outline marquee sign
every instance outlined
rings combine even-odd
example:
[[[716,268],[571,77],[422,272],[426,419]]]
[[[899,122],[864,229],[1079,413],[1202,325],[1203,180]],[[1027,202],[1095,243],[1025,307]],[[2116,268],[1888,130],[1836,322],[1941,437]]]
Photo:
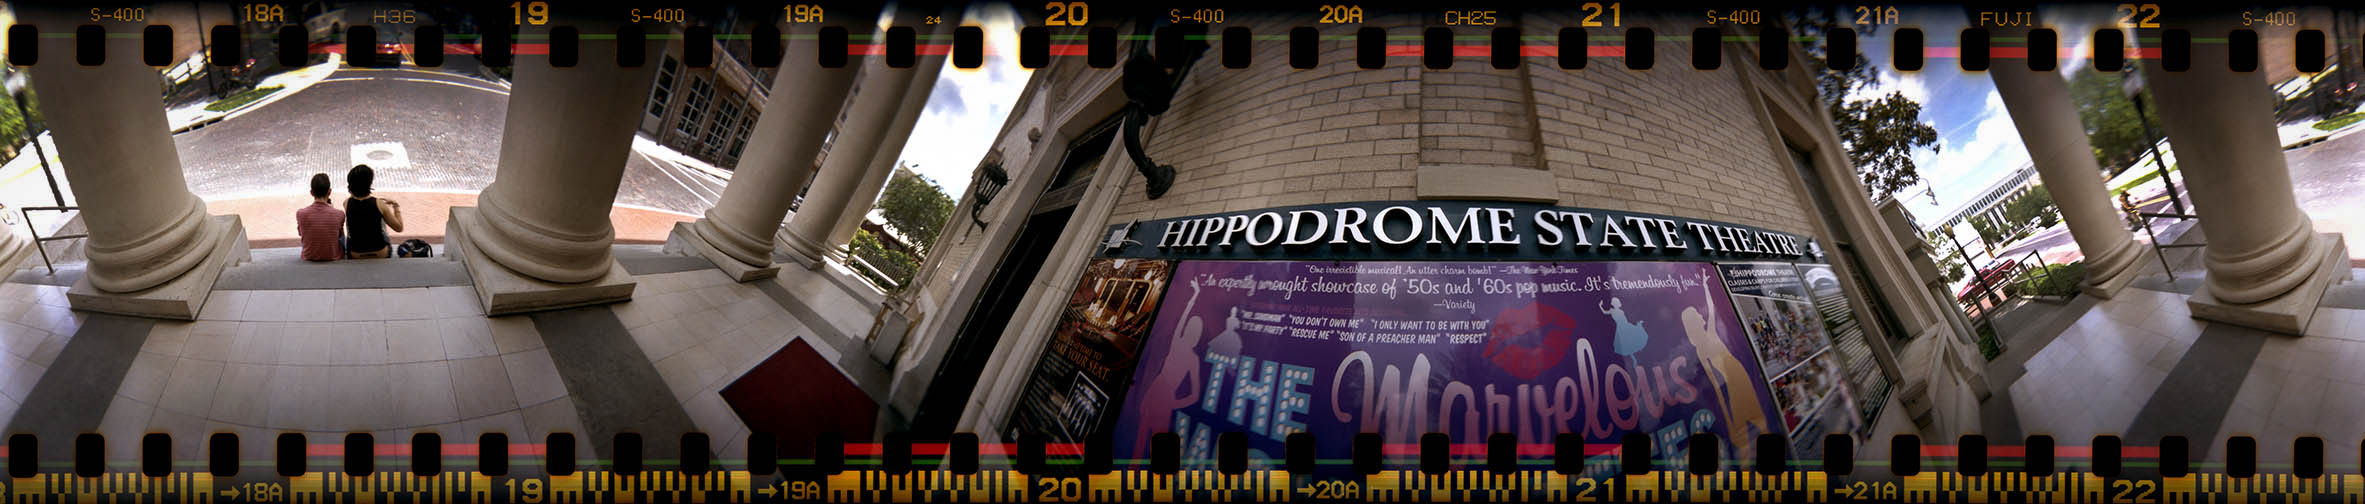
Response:
[[[1458,201],[1401,201],[1309,205],[1144,221],[1110,226],[1103,257],[1199,259],[1573,260],[1760,260],[1818,262],[1819,248],[1806,237],[1748,226],[1671,216],[1601,209],[1572,208],[1530,203]]]

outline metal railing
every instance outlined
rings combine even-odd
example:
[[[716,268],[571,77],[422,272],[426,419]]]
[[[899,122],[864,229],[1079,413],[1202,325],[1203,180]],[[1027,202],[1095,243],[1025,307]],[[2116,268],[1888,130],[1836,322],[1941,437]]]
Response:
[[[2180,213],[2168,213],[2138,212],[2141,227],[2145,230],[2157,257],[2162,265],[2164,273],[2172,284],[2177,279],[2173,269],[2165,258],[2163,249],[2172,248],[2199,247],[2206,245],[2206,242],[2183,244],[2162,244],[2152,226],[2150,218],[2172,218],[2182,220],[2196,220],[2200,218],[2196,215]]]
[[[41,242],[50,241],[87,238],[87,233],[58,235],[47,237],[40,236],[38,228],[32,225],[31,211],[37,210],[66,212],[71,211],[79,211],[77,206],[42,206],[40,207],[24,207],[20,209],[25,216],[24,221],[28,230],[33,235],[33,247],[39,251],[45,266],[51,275],[55,275],[55,267]]]

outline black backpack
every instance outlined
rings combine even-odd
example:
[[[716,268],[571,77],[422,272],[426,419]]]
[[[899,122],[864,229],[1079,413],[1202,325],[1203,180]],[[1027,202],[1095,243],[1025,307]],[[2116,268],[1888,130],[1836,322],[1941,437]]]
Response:
[[[403,242],[396,248],[395,253],[396,257],[405,258],[425,258],[434,256],[432,246],[420,239],[411,239]]]

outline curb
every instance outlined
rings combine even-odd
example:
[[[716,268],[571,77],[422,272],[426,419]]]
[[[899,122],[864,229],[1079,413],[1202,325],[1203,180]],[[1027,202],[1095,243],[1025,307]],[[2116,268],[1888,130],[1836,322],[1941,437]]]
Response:
[[[266,96],[231,110],[217,113],[209,111],[205,114],[198,115],[198,119],[172,127],[172,133],[176,135],[201,128],[237,117],[256,108],[278,101],[303,90],[322,81],[342,67],[343,59],[342,54],[330,53],[327,62],[275,75],[258,83],[257,88],[274,85],[273,81],[294,74],[318,71],[318,77],[297,77],[289,78],[277,84],[281,89]]]

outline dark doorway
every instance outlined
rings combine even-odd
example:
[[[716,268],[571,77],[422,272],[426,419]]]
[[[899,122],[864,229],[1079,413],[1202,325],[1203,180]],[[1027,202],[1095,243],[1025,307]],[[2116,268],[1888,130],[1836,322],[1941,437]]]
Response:
[[[953,433],[983,369],[1024,298],[1027,284],[1041,271],[1093,175],[1111,149],[1116,133],[1114,117],[1092,128],[1077,141],[1070,144],[1044,192],[1033,202],[1029,217],[994,268],[992,275],[970,307],[907,429],[919,439],[941,439]]]
[[[1039,273],[1073,210],[1069,207],[1031,217],[996,268],[967,315],[908,427],[910,431],[927,440],[952,434],[981,371],[1003,331],[1009,324],[1023,297],[1024,286]]]

